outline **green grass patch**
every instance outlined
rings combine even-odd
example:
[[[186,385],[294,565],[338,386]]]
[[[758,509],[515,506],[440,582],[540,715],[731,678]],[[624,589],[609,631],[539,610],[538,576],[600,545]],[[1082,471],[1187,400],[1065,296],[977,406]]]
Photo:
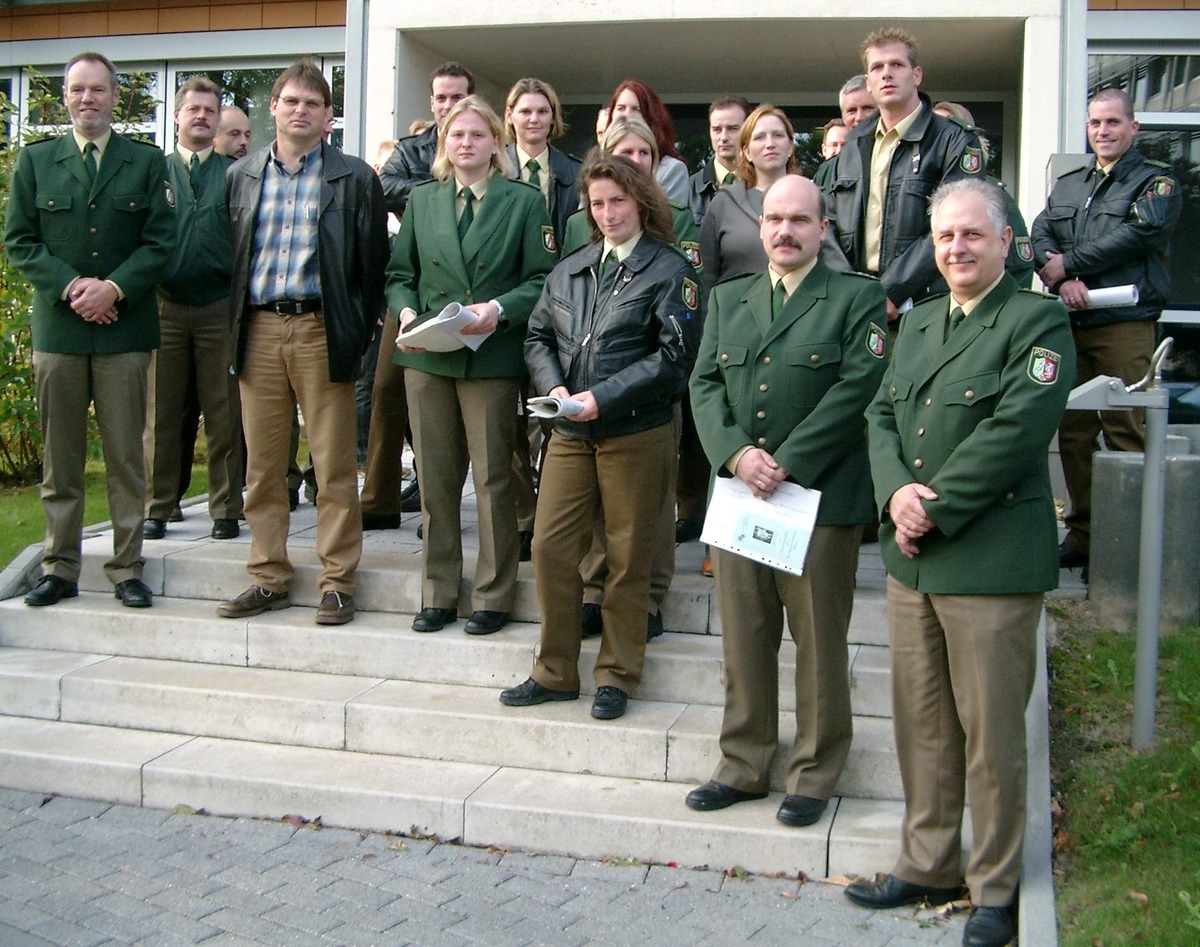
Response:
[[[1134,670],[1135,636],[1096,629],[1086,602],[1058,601],[1049,604],[1058,627],[1050,652],[1051,767],[1058,813],[1055,846],[1060,941],[1066,947],[1111,947],[1115,945],[1200,945],[1200,629],[1190,628],[1161,639],[1155,743],[1141,754],[1130,748]]]
[[[43,541],[45,536],[45,523],[38,485],[0,488],[0,565],[6,565],[30,544]],[[102,463],[89,463],[85,473],[85,526],[108,521],[109,515],[104,469]],[[187,498],[207,492],[207,467],[202,465],[194,467]]]

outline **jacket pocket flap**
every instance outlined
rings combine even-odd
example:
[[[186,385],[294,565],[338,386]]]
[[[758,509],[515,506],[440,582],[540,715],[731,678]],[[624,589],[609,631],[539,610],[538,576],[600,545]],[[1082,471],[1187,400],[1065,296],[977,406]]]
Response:
[[[788,366],[805,367],[812,369],[819,368],[829,364],[836,364],[841,362],[841,344],[834,342],[812,344],[792,349],[787,353],[787,362]]]
[[[69,210],[72,205],[72,196],[68,194],[46,194],[38,193],[35,197],[35,202],[37,209],[52,212]]]
[[[718,364],[723,366],[734,365],[744,365],[748,356],[748,347],[742,346],[718,343],[717,360]]]
[[[125,195],[114,195],[113,199],[113,204],[114,210],[129,212],[134,212],[145,210],[149,205],[149,198],[144,194],[127,194]]]
[[[948,405],[973,405],[988,397],[995,395],[1000,389],[1000,377],[998,371],[975,375],[949,382],[943,387],[942,402]]]

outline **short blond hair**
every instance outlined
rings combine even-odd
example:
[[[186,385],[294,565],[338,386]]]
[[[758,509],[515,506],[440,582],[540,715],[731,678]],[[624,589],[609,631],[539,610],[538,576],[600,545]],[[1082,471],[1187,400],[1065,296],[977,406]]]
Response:
[[[548,140],[554,140],[560,138],[566,133],[567,127],[563,121],[560,101],[553,87],[543,80],[535,77],[526,77],[518,80],[509,91],[505,105],[505,131],[509,141],[516,142],[515,131],[509,117],[522,95],[542,95],[547,101],[553,114]]]
[[[478,96],[470,95],[457,102],[445,119],[438,137],[437,153],[431,169],[435,178],[444,183],[454,178],[454,169],[446,154],[446,140],[453,122],[464,113],[470,111],[483,118],[496,142],[497,148],[491,159],[491,165],[494,171],[504,177],[511,177],[512,165],[503,146],[504,130],[502,122],[490,105]]]
[[[890,27],[870,32],[860,47],[860,54],[863,64],[864,70],[869,69],[868,54],[871,49],[897,44],[903,45],[906,49],[910,66],[914,68],[919,66],[917,45],[915,37],[906,30],[896,27]]]

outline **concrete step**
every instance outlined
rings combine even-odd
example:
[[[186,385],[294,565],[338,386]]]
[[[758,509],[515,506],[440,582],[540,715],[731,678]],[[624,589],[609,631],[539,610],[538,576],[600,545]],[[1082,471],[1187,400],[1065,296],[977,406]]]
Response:
[[[0,650],[0,694],[13,693],[12,702],[0,703],[0,713],[48,717],[77,723],[393,755],[648,780],[700,783],[709,777],[721,757],[717,741],[723,711],[717,706],[636,699],[619,722],[593,720],[588,699],[528,708],[507,708],[497,700],[499,688],[201,664],[128,657],[76,656],[8,648]],[[889,722],[873,718],[857,718],[850,760],[838,793],[875,798],[902,798]],[[781,749],[772,776],[772,787],[784,790],[786,754],[796,731],[792,713],[783,713],[780,720]]]
[[[245,569],[247,547],[245,541],[165,540],[145,543],[145,581],[156,594],[182,598],[217,600],[234,597],[250,584]],[[357,576],[356,602],[362,610],[413,614],[421,607],[421,555],[417,551],[365,549]],[[669,630],[695,634],[720,635],[721,623],[712,580],[690,571],[677,573],[663,606],[664,623]],[[885,595],[871,569],[863,567],[849,634],[851,643],[887,645]],[[317,584],[319,565],[313,546],[302,544],[304,533],[290,538],[290,554],[297,571],[291,594],[298,604],[316,606],[321,598]],[[111,555],[111,537],[107,534],[85,539],[83,571],[80,581],[81,589],[111,594],[111,586],[103,572],[103,564]],[[518,621],[537,622],[539,615],[532,569],[529,563],[521,563],[513,615]],[[467,551],[459,610],[462,615],[470,612],[470,579],[474,569],[473,553]]]
[[[804,872],[811,877],[888,868],[897,854],[900,803],[833,799],[822,821],[804,830],[784,827],[773,818],[779,795],[712,813],[694,813],[682,803],[687,786],[679,783],[521,769],[147,732],[32,719],[0,718],[0,771],[4,784],[32,791],[56,792],[162,808],[183,804],[221,815],[275,818],[290,814],[321,818],[326,825],[442,836],[476,844],[596,857],[607,855],[688,866],[733,867],[766,872]]]
[[[30,609],[18,598],[0,602],[0,646],[67,651],[444,684],[504,688],[524,680],[531,670],[540,632],[535,624],[516,622],[494,635],[480,637],[463,634],[461,621],[433,635],[412,632],[410,615],[362,611],[346,626],[317,626],[313,607],[296,607],[243,620],[217,618],[212,600],[160,597],[149,610],[129,610],[108,594],[86,592],[51,608]],[[666,634],[648,645],[639,699],[675,703],[724,705],[721,640],[713,636]],[[851,644],[848,655],[854,713],[865,716],[890,717],[890,669],[886,647]],[[780,710],[794,711],[795,648],[786,638],[780,649]],[[584,641],[579,665],[585,693],[591,693],[598,639]]]

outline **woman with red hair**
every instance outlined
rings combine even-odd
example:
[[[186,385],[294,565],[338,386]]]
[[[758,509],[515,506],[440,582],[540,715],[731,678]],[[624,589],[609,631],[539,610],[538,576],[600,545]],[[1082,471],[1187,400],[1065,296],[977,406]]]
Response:
[[[660,160],[655,176],[671,201],[686,205],[688,200],[688,168],[676,150],[676,136],[672,120],[666,106],[656,92],[642,80],[628,77],[619,84],[608,103],[608,107],[611,118],[634,116],[641,118],[652,130],[656,138]]]

